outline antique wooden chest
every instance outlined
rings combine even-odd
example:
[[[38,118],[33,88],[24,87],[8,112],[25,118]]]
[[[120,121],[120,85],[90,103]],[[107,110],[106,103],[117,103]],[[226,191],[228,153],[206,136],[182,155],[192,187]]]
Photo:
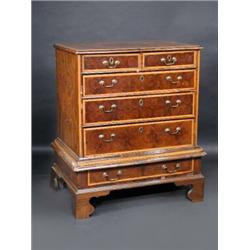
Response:
[[[205,155],[204,150],[197,145],[200,54],[201,46],[155,41],[153,42],[137,42],[114,44],[110,43],[88,44],[55,44],[58,112],[58,136],[52,144],[55,155],[55,161],[52,167],[51,180],[55,188],[60,188],[65,184],[73,194],[74,214],[76,218],[87,218],[93,213],[94,209],[90,202],[90,198],[107,195],[113,190],[168,183],[173,183],[189,187],[187,197],[194,202],[203,200],[204,177],[201,173],[201,157]]]

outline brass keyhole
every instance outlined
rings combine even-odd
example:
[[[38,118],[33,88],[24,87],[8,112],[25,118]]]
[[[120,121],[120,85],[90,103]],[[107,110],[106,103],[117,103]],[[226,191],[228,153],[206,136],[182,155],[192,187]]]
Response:
[[[109,60],[109,62],[111,65],[114,64],[114,60],[113,57],[110,57]]]
[[[143,99],[141,99],[139,100],[139,104],[142,108],[144,104],[144,103]]]
[[[139,127],[139,129],[138,129],[140,133],[143,133],[144,131],[143,127]]]
[[[144,76],[142,74],[140,77],[140,81],[144,81]]]

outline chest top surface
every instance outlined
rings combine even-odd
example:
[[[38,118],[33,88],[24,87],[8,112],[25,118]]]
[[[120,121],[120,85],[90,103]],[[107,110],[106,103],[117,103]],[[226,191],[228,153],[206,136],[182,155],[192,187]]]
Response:
[[[136,42],[113,42],[91,43],[71,43],[55,44],[54,47],[60,49],[66,50],[73,53],[78,54],[104,53],[113,52],[134,52],[147,51],[182,50],[195,50],[203,48],[198,45],[173,42],[161,41],[138,41]]]

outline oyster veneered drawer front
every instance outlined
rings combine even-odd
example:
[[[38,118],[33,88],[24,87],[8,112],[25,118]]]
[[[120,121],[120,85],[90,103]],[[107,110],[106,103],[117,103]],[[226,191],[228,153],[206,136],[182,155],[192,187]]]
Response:
[[[187,120],[146,123],[129,125],[109,126],[98,128],[88,128],[84,129],[84,139],[83,137],[84,144],[83,149],[84,147],[85,156],[100,154],[110,154],[138,150],[144,150],[158,148],[163,148],[179,146],[193,145],[193,120]]]
[[[110,169],[91,171],[88,174],[88,185],[90,186],[104,184],[111,184],[129,181],[139,181],[145,179],[164,177],[184,174],[192,172],[193,168],[193,160],[179,160],[177,161],[155,163],[130,167],[112,168]]]
[[[83,104],[85,107],[85,124],[98,123],[116,122],[138,120],[157,119],[161,119],[164,117],[174,118],[175,117],[189,117],[193,116],[194,110],[194,94],[192,93],[184,94],[177,94],[156,96],[138,97],[115,98],[111,99],[91,100],[84,101]]]
[[[105,55],[88,55],[82,56],[82,71],[87,72],[85,73],[92,72],[106,72],[125,71],[137,71],[140,66],[140,55],[138,54],[111,54],[107,55],[103,54]]]
[[[196,72],[193,70],[180,70],[176,71],[154,72],[114,74],[111,75],[109,74],[93,76],[94,75],[87,76],[83,76],[83,96],[92,96],[116,94],[121,94],[141,92],[147,92],[154,91],[154,93],[158,92],[168,91],[178,89],[189,89],[194,88],[196,77]]]
[[[149,53],[145,53],[143,56],[143,68],[148,69],[156,69],[181,68],[192,68],[196,67],[196,52],[194,51],[180,51],[176,52],[172,51],[174,52],[169,52]]]

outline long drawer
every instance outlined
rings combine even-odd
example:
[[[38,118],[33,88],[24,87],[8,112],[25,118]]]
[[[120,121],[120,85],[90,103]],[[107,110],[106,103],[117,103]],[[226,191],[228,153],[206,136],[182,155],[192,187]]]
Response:
[[[177,71],[151,72],[112,74],[97,75],[93,75],[83,76],[83,96],[108,96],[117,94],[122,95],[139,92],[140,93],[148,93],[153,91],[154,93],[175,90],[184,90],[194,88],[195,84],[196,76],[196,70],[179,70]]]
[[[113,98],[107,99],[89,100],[83,101],[84,110],[85,115],[83,123],[86,124],[98,123],[100,124],[110,122],[114,123],[121,121],[141,120],[154,119],[160,119],[164,117],[168,117],[172,118],[179,117],[192,117],[194,113],[194,93],[186,93],[184,94],[177,94],[156,96],[136,97]]]
[[[159,178],[177,175],[185,174],[189,173],[193,171],[193,160],[179,160],[177,161],[155,163],[130,167],[113,168],[109,169],[101,170],[90,171],[88,174],[88,185],[93,186],[107,184],[111,184],[130,181],[138,181],[146,179],[156,178],[161,177]]]
[[[94,128],[88,128],[84,129],[83,138],[84,143],[83,147],[85,156],[104,154],[111,154],[130,151],[141,150],[146,150],[156,148],[163,148],[193,145],[193,120],[187,118],[187,120],[146,123],[129,125],[109,126]]]

